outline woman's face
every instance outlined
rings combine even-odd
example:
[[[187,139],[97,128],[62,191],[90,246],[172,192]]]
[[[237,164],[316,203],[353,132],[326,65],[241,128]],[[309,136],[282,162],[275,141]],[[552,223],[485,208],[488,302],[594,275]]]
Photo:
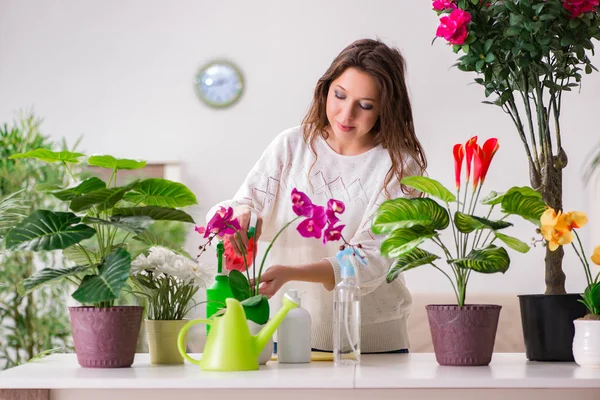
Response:
[[[375,124],[380,112],[380,89],[375,79],[370,75],[353,68],[348,68],[336,79],[331,83],[327,98],[326,113],[334,138],[342,141],[355,140],[364,140]]]

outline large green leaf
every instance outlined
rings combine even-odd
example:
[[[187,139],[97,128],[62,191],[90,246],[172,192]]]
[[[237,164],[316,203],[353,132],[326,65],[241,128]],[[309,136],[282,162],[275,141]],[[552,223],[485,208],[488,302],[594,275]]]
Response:
[[[407,199],[403,198],[397,198],[383,203],[376,212],[372,224],[372,229],[373,233],[378,234],[387,233],[400,228],[409,228],[415,226],[421,226],[429,228],[433,230],[441,230],[446,228],[449,223],[449,216],[447,211],[432,199],[424,198]]]
[[[95,304],[106,301],[114,300],[118,299],[122,288],[124,287],[129,276],[131,267],[131,260],[130,255],[126,250],[119,248],[110,254],[103,263],[98,268],[98,274],[85,276],[79,288],[73,293],[72,297],[81,303],[86,304]]]
[[[401,272],[404,272],[422,265],[429,264],[439,258],[438,256],[419,248],[414,248],[413,250],[397,258],[395,263],[389,270],[386,277],[386,281],[389,283],[395,280]]]
[[[247,319],[252,321],[260,325],[267,323],[269,318],[270,310],[268,299],[263,295],[255,295],[257,296],[250,297],[242,301],[241,302]]]
[[[146,161],[140,161],[129,159],[118,159],[112,156],[108,155],[104,155],[100,156],[93,156],[89,157],[88,162],[89,166],[96,166],[113,170],[134,170],[143,168],[146,164]]]
[[[65,268],[45,268],[24,280],[18,287],[19,294],[23,296],[29,293],[40,286],[64,279],[64,278],[76,275],[90,270],[93,266],[87,265],[83,266],[77,266]]]
[[[504,243],[512,249],[522,253],[526,253],[530,250],[530,246],[518,239],[513,237],[496,232],[494,232],[495,236]]]
[[[241,272],[236,270],[232,270],[229,275],[229,282],[234,298],[240,301],[250,298],[250,288],[249,283],[245,276]]]
[[[161,220],[176,221],[194,223],[194,221],[192,217],[183,211],[175,209],[155,206],[147,206],[145,207],[117,208],[113,210],[113,216],[143,216],[151,218],[153,220]]]
[[[453,194],[438,181],[427,177],[421,176],[410,176],[402,179],[401,183],[407,186],[418,190],[429,195],[440,199],[445,202],[455,202],[457,197]]]
[[[6,248],[18,250],[46,251],[66,248],[93,236],[97,232],[92,228],[83,224],[77,224],[82,220],[74,214],[69,212],[54,212],[46,210],[37,210],[10,230],[6,238]]]
[[[491,245],[484,249],[474,249],[464,258],[463,258],[448,261],[462,268],[472,269],[473,270],[482,273],[493,273],[500,272],[504,273],[509,268],[510,260],[508,253],[504,248]]]
[[[546,209],[546,203],[540,198],[529,196],[525,196],[518,192],[513,192],[505,195],[502,201],[502,212],[509,214],[518,215],[538,226],[540,225],[540,218]]]
[[[76,212],[84,211],[95,206],[105,209],[109,209],[115,206],[123,197],[134,186],[136,182],[123,187],[110,188],[94,191],[75,198],[70,202],[70,209]]]
[[[114,215],[108,220],[90,217],[85,217],[83,221],[85,223],[94,224],[98,224],[114,226],[121,229],[134,234],[139,234],[145,230],[149,226],[153,223],[153,219],[147,216],[123,216],[119,215],[115,216]]]
[[[510,195],[513,193],[519,193],[525,197],[531,197],[541,199],[541,194],[530,187],[525,186],[523,187],[513,187],[509,189],[506,193],[501,193],[493,191],[481,201],[482,204],[489,205],[494,205],[502,203],[503,200],[506,195]]]
[[[483,218],[472,215],[466,214],[460,212],[456,212],[454,216],[454,221],[457,228],[459,232],[465,233],[469,233],[475,231],[473,230],[488,229],[497,230],[506,228],[511,226],[514,224],[504,221],[493,221]]]
[[[132,192],[128,193],[125,197],[126,200],[136,204],[142,204],[150,206],[157,206],[174,208],[179,207],[183,207],[197,204],[197,200],[194,194],[183,184],[160,178],[152,178],[141,181],[137,184]]]
[[[70,201],[79,196],[95,191],[101,190],[106,188],[105,182],[96,177],[92,177],[85,180],[76,186],[68,189],[57,189],[55,185],[51,185],[41,184],[36,186],[37,191],[49,193],[60,200],[66,201]]]
[[[85,156],[84,154],[67,151],[56,152],[46,149],[41,148],[35,150],[29,151],[25,153],[15,154],[9,157],[12,159],[31,158],[38,159],[42,161],[51,163],[58,162],[62,162],[75,164],[79,163],[79,158]]]
[[[399,257],[415,248],[425,241],[426,239],[431,238],[436,235],[436,233],[426,228],[419,226],[415,226],[411,228],[402,228],[392,231],[382,243],[381,248],[381,254],[386,257],[395,258]]]

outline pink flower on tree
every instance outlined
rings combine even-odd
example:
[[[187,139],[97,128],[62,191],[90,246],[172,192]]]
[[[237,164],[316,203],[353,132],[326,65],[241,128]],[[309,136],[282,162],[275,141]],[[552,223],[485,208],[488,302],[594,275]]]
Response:
[[[599,0],[563,0],[563,7],[571,14],[570,18],[573,19],[584,13],[593,11],[599,4]]]
[[[457,7],[453,0],[434,0],[432,4],[434,10],[441,11],[448,9],[455,10]]]
[[[461,9],[456,9],[448,15],[440,18],[440,24],[437,29],[436,36],[445,38],[450,43],[456,45],[463,45],[468,34],[467,27],[471,20],[471,14]]]

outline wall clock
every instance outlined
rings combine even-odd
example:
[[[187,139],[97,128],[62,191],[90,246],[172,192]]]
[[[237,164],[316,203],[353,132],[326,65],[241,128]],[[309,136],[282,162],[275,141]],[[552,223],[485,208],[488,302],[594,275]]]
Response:
[[[220,60],[211,62],[201,68],[196,76],[194,84],[196,92],[200,99],[209,106],[217,108],[222,108],[230,106],[239,100],[243,92],[244,83],[242,75],[237,67],[233,64],[229,62]]]

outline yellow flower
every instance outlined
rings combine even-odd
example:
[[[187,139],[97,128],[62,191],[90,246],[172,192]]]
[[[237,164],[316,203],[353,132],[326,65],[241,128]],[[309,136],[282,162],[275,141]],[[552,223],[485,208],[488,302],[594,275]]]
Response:
[[[551,251],[555,251],[561,245],[569,244],[573,241],[572,226],[577,226],[580,224],[585,224],[587,221],[587,217],[582,213],[576,212],[564,214],[560,211],[557,212],[553,209],[549,207],[542,215],[540,219],[541,225],[540,230],[544,238],[548,243],[548,247]]]
[[[543,236],[548,242],[548,246],[551,251],[555,251],[558,247],[562,245],[569,244],[573,241],[573,235],[571,231],[567,229],[566,225],[558,223],[558,224],[554,226],[546,225],[542,225],[540,229]]]
[[[584,212],[574,211],[576,212],[570,212],[563,214],[562,218],[564,222],[569,228],[569,230],[576,228],[580,228],[584,226],[588,222],[588,218]]]
[[[546,225],[553,226],[557,223],[560,216],[561,216],[562,212],[560,210],[557,214],[553,208],[548,207],[541,217],[540,220],[542,226]]]
[[[591,257],[592,262],[593,262],[598,265],[600,265],[600,246],[596,246],[598,247],[595,247],[594,251]]]

